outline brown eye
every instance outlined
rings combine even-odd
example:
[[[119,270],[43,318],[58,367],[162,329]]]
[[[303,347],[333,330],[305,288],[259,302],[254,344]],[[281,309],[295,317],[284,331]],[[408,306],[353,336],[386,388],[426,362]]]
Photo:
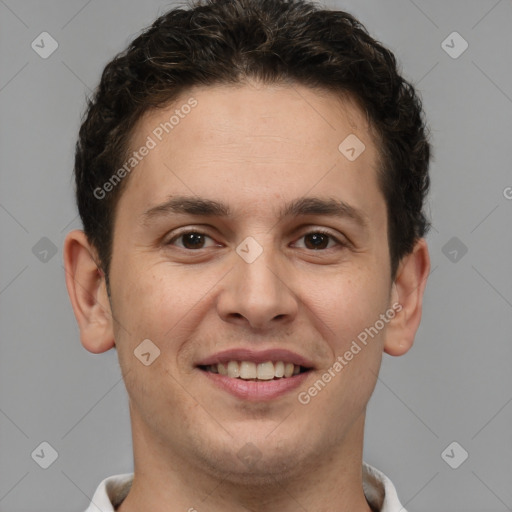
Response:
[[[305,240],[305,248],[313,251],[317,250],[321,250],[330,249],[334,246],[329,246],[329,242],[334,241],[336,246],[337,245],[345,248],[346,244],[342,242],[337,238],[330,233],[325,231],[320,230],[316,230],[305,234],[300,238]]]
[[[195,231],[186,231],[188,232],[183,232],[177,235],[170,240],[166,245],[173,245],[177,240],[181,240],[182,244],[177,246],[189,250],[200,249],[204,249],[205,239],[207,238],[212,239],[208,235]]]
[[[204,236],[199,233],[192,232],[181,236],[185,247],[189,249],[201,248],[204,243]]]
[[[309,240],[311,242],[310,246],[306,243],[309,249],[317,250],[318,249],[325,249],[327,246],[329,241],[329,237],[322,233],[311,233],[304,236],[305,240]]]

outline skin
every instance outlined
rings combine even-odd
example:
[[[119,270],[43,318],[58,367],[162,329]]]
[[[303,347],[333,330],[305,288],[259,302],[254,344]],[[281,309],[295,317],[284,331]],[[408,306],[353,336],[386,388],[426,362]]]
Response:
[[[98,354],[116,347],[129,398],[134,452],[135,476],[131,491],[118,510],[168,512],[183,510],[283,512],[302,510],[341,512],[371,511],[362,489],[362,452],[366,407],[375,386],[383,352],[397,357],[410,350],[421,318],[422,299],[431,263],[424,238],[400,263],[396,279],[391,282],[385,201],[377,183],[377,149],[366,119],[354,103],[301,86],[270,86],[248,83],[235,88],[226,86],[192,89],[167,108],[145,114],[135,129],[131,147],[139,148],[156,127],[193,96],[199,103],[143,160],[132,173],[117,207],[110,278],[111,302],[107,295],[104,276],[98,269],[96,252],[79,229],[68,234],[64,248],[66,283],[85,349]],[[315,368],[301,387],[269,402],[247,402],[213,386],[194,364],[219,351],[234,347],[290,349],[312,360]],[[235,215],[229,218],[170,215],[143,225],[142,214],[172,195],[198,196],[227,203]],[[279,219],[276,212],[286,202],[306,196],[341,199],[360,211],[368,219],[366,231],[350,219],[316,215]],[[403,309],[305,406],[296,397],[308,388],[346,352],[359,333],[373,324],[396,302]],[[337,146],[352,132],[367,146],[353,163],[340,153]],[[133,353],[143,339],[150,339],[160,350],[160,356],[145,367]],[[253,237],[264,251],[253,263],[247,263],[235,250],[246,237]],[[181,237],[168,244],[183,227],[207,235],[196,250]],[[248,442],[256,447],[259,459],[251,466],[237,456]],[[310,234],[327,229],[333,236],[315,251]]]

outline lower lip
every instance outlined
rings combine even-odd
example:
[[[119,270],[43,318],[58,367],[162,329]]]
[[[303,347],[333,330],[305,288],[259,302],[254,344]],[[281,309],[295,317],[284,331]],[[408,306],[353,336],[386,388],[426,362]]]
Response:
[[[249,381],[237,378],[231,378],[220,374],[199,370],[203,374],[213,383],[220,388],[240,399],[251,401],[263,401],[275,399],[288,393],[300,386],[308,377],[312,370],[289,377],[265,381]]]

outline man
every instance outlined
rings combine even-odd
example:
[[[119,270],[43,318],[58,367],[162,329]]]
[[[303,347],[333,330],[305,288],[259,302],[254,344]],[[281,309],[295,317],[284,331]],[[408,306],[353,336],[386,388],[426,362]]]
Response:
[[[382,472],[362,461],[365,411],[377,379],[383,352],[397,357],[409,351],[421,319],[422,299],[431,262],[424,236],[429,226],[422,209],[429,184],[428,170],[430,151],[420,101],[412,88],[397,72],[395,59],[348,13],[324,10],[302,0],[210,0],[164,14],[106,67],[80,130],[75,163],[78,208],[85,228],[68,233],[64,249],[67,286],[85,349],[97,354],[115,347],[129,397],[135,472],[105,478],[94,494],[88,511],[256,511],[403,512],[393,484]]]

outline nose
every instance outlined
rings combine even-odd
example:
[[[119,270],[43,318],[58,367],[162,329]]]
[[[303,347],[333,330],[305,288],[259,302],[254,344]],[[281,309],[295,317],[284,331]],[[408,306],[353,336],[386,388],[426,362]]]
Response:
[[[296,316],[299,308],[298,299],[293,291],[294,285],[290,270],[286,268],[286,263],[278,258],[278,254],[270,249],[264,249],[258,258],[250,263],[235,254],[235,268],[225,277],[223,290],[218,297],[217,306],[219,315],[224,321],[241,325],[249,326],[254,329],[263,330],[285,325],[291,322]]]

